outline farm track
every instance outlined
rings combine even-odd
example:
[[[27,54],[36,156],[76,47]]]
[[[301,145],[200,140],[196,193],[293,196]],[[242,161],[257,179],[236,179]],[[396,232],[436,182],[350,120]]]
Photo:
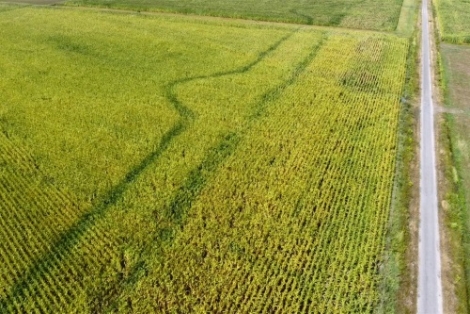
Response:
[[[437,175],[435,143],[434,116],[432,81],[431,49],[430,38],[431,34],[429,28],[428,1],[424,0],[422,4],[422,34],[421,43],[422,47],[421,76],[421,104],[420,174],[420,214],[419,237],[418,305],[417,314],[443,313],[441,273],[440,238],[439,232]]]
[[[88,231],[96,226],[97,222],[101,220],[109,210],[122,196],[125,192],[144,171],[150,165],[156,161],[169,146],[171,142],[184,132],[189,130],[191,125],[198,115],[178,99],[175,89],[179,85],[198,80],[221,77],[229,75],[241,74],[248,71],[261,61],[296,32],[292,32],[272,45],[269,49],[259,54],[256,60],[238,69],[206,76],[198,76],[175,81],[167,85],[167,97],[170,101],[180,116],[180,120],[164,135],[156,149],[152,152],[127,174],[120,183],[113,188],[89,211],[81,217],[60,235],[60,238],[47,247],[51,249],[39,257],[35,257],[31,267],[18,273],[23,275],[19,277],[0,301],[0,310],[7,310],[16,301],[28,295],[34,295],[35,286],[42,280],[50,280],[49,274],[62,268],[61,264],[71,253],[78,243],[82,242],[83,238],[91,236],[92,239],[100,238],[102,239],[107,236],[98,230],[94,230],[92,235],[86,235]],[[220,163],[233,153],[242,135],[230,133],[209,153],[199,166],[191,171],[186,183],[178,190],[167,209],[167,213],[177,226],[183,223],[185,214],[191,203],[204,186],[211,173],[215,171]],[[274,100],[282,94],[282,90],[295,83],[297,78],[314,58],[322,43],[321,41],[312,51],[307,58],[297,65],[288,80],[266,92],[253,114],[245,130],[245,132],[256,119],[262,116],[268,101]],[[108,298],[113,298],[113,295],[119,294],[119,288],[113,290]],[[73,275],[79,277],[80,270],[71,268]],[[62,291],[54,291],[53,295],[60,296]],[[137,267],[132,273],[138,273]],[[126,285],[129,280],[120,283]],[[44,205],[39,207],[44,210]],[[60,302],[58,297],[56,302]],[[132,274],[129,278],[133,278]]]

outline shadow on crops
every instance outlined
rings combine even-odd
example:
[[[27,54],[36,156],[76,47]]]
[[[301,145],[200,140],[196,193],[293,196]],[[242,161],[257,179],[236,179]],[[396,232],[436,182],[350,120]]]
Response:
[[[178,228],[184,225],[187,212],[191,207],[192,203],[197,197],[220,165],[230,156],[235,152],[241,140],[259,118],[262,117],[269,103],[281,97],[286,88],[294,84],[302,73],[306,70],[307,66],[312,62],[320,48],[325,43],[326,35],[313,48],[310,54],[299,63],[294,70],[289,78],[285,81],[271,89],[262,96],[253,113],[250,117],[246,127],[237,133],[229,133],[221,140],[217,146],[210,150],[201,164],[192,170],[189,174],[184,184],[178,189],[169,205],[165,210],[166,216],[172,221],[173,225],[159,230],[159,240],[167,242],[171,242],[176,234]],[[147,265],[141,260],[138,267],[134,267],[127,278],[119,283],[119,288],[113,287],[114,292],[123,291],[125,287],[134,285],[138,282],[138,278],[144,273]],[[149,254],[153,254],[144,247],[143,250]],[[132,301],[128,305],[130,310],[132,310]],[[120,294],[116,293],[115,298]]]
[[[295,33],[295,31],[283,37],[266,50],[260,53],[254,61],[237,69],[224,72],[220,72],[210,75],[190,77],[174,81],[166,86],[166,96],[180,116],[180,120],[168,131],[164,135],[155,149],[151,152],[137,165],[129,171],[119,183],[110,190],[85,214],[73,225],[52,245],[52,249],[37,260],[31,266],[10,290],[6,297],[0,301],[0,312],[6,311],[9,304],[16,300],[24,299],[29,294],[32,285],[48,275],[64,260],[69,256],[73,248],[77,245],[88,230],[104,217],[111,207],[117,203],[128,189],[142,174],[147,167],[156,162],[161,155],[167,150],[171,143],[189,127],[196,115],[177,98],[175,91],[177,85],[196,80],[214,78],[246,72],[259,63],[271,52],[275,50]],[[186,182],[177,192],[172,201],[167,213],[177,224],[182,222],[183,217],[195,196],[199,193],[206,181],[204,173],[214,171],[217,167],[233,150],[235,146],[233,144],[238,142],[238,137],[229,133],[218,147],[213,150],[198,167],[191,171]],[[35,295],[33,290],[31,295]]]
[[[305,20],[305,22],[304,23],[308,25],[313,25],[313,18],[311,16],[301,13],[300,13],[298,9],[293,9],[289,12],[292,13],[296,15]]]

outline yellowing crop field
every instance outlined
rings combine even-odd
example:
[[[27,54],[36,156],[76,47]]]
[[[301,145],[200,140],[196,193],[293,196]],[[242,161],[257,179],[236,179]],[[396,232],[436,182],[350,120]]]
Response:
[[[276,25],[171,16],[145,16],[62,9],[16,7],[0,8],[0,312],[90,313],[119,312],[127,313],[188,312],[366,313],[374,311],[379,301],[378,289],[395,172],[398,120],[405,79],[408,40],[390,34]]]

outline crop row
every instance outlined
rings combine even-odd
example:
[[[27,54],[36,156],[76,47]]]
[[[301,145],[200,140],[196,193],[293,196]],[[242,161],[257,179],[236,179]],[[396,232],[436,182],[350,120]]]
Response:
[[[56,189],[47,183],[47,178],[37,168],[33,159],[15,144],[2,134],[0,138],[0,155],[2,167],[0,178],[0,253],[3,267],[0,268],[0,280],[2,289],[0,296],[4,297],[9,288],[34,264],[35,260],[39,258],[50,249],[52,244],[60,238],[62,231],[70,227],[80,214],[77,207],[66,194]]]
[[[397,122],[404,76],[406,42],[371,38],[366,41],[338,36],[329,39],[295,85],[287,89],[280,99],[268,106],[268,116],[246,131],[246,137],[192,204],[185,224],[162,254],[164,258],[153,263],[152,280],[139,285],[132,296],[143,295],[154,296],[157,308],[170,312],[196,310],[214,312],[371,312],[377,301],[377,286],[390,204],[395,162]],[[370,88],[345,88],[343,80],[351,75],[349,69],[358,67],[376,77],[379,93],[371,92]]]
[[[97,311],[110,305],[122,289],[123,285],[136,268],[132,265],[135,252],[129,252],[129,242],[145,246],[151,245],[152,240],[151,232],[155,232],[151,219],[159,218],[153,215],[157,202],[163,203],[168,201],[168,193],[172,188],[163,188],[170,184],[174,186],[175,180],[208,150],[204,147],[184,144],[180,146],[172,145],[162,159],[157,161],[157,170],[146,177],[150,186],[145,186],[142,190],[139,181],[129,194],[124,192],[121,202],[105,197],[103,203],[98,203],[82,215],[75,219],[73,224],[64,225],[63,232],[57,240],[51,242],[55,245],[44,247],[45,253],[37,256],[32,264],[15,261],[26,270],[18,280],[10,282],[6,300],[2,300],[0,308],[26,312],[38,309],[46,312],[55,311],[77,311],[82,312]],[[269,70],[271,85],[283,82],[284,76],[289,75],[291,66],[309,54],[307,47],[315,47],[322,33],[300,32],[287,42],[281,38],[274,50],[268,49],[266,57],[263,53],[249,68],[243,67],[241,71],[228,71],[226,75],[218,74],[219,80],[224,81],[224,76],[231,76],[232,80],[227,80],[224,88],[233,88],[233,80],[239,81],[240,86],[246,86],[247,90],[239,89],[238,97],[243,98],[248,102],[233,110],[248,112],[259,102],[263,100],[262,93],[269,89],[269,84],[259,84],[257,89],[248,84],[261,75],[265,77],[268,70],[275,66],[279,67],[278,71]],[[206,115],[215,122],[192,125],[192,131],[205,136],[197,139],[200,145],[206,140],[205,146],[210,146],[217,137],[209,136],[220,131],[227,123],[228,112],[224,112],[220,115],[198,109],[199,118]],[[213,97],[209,90],[198,92],[193,99],[201,101],[201,97]],[[10,205],[9,209],[27,207],[17,202]],[[217,78],[201,78],[197,81],[217,82]],[[235,127],[245,122],[239,116],[232,116],[238,120]],[[300,38],[307,39],[302,45],[295,42]],[[193,138],[194,134],[189,133],[183,142]],[[135,207],[135,211],[129,210],[129,202]],[[276,92],[265,94],[272,98]],[[250,98],[245,97],[247,92],[252,92]],[[12,181],[17,179],[9,174]],[[32,228],[40,230],[40,225]],[[297,49],[291,49],[294,43]],[[192,104],[194,108],[199,109],[196,105]],[[38,288],[44,291],[37,292]],[[111,192],[110,196],[117,193]]]
[[[107,161],[106,174],[93,172],[93,182],[80,182],[84,191],[97,190],[92,183],[106,180],[108,172],[118,184],[89,203],[75,202],[35,166],[35,161],[5,138],[0,139],[0,157],[4,170],[0,177],[1,218],[0,245],[2,262],[0,310],[7,312],[121,312],[227,311],[256,312],[371,311],[377,299],[376,289],[393,179],[399,101],[404,81],[406,42],[391,36],[290,29],[273,31],[273,38],[251,52],[255,40],[235,48],[221,40],[208,40],[214,51],[243,51],[244,66],[231,61],[199,68],[205,58],[173,43],[172,47],[184,57],[169,58],[168,70],[173,78],[159,77],[152,89],[161,101],[156,108],[167,106],[174,110],[165,126],[174,121],[176,113],[192,112],[189,118],[179,120],[180,131],[166,136],[140,164],[126,159],[126,164],[136,164],[118,183],[123,171],[106,152],[96,158]],[[63,37],[51,36],[60,63],[72,55],[81,74],[86,72],[86,61],[99,66],[91,37],[71,35]],[[64,127],[69,124],[83,131],[84,138],[110,140],[101,127],[99,137],[79,123],[91,123],[84,112],[78,120],[54,118],[55,110],[38,109],[50,123],[30,136],[41,143],[50,138],[50,129],[60,129],[71,138],[76,134]],[[135,27],[124,27],[131,39],[143,30],[160,25],[185,38],[187,30],[197,34],[200,27],[215,32],[209,25],[199,25],[178,21],[153,23],[151,18],[125,21]],[[62,144],[53,142],[38,149],[39,155],[49,155],[51,162],[65,169],[73,168],[74,148],[60,152],[47,152]],[[96,21],[114,29],[123,21],[120,16],[109,15]],[[181,66],[187,58],[195,58],[192,73],[176,73],[172,66]],[[221,29],[239,40],[246,28]],[[146,61],[149,69],[137,69],[133,76],[151,75],[151,62]],[[115,66],[126,54],[120,51],[107,60]],[[152,124],[142,126],[142,132],[163,131]],[[65,182],[75,182],[71,172],[58,175]],[[96,35],[105,49],[108,36],[97,31]],[[84,158],[97,152],[97,146],[91,151],[80,151]],[[88,13],[74,18],[86,20],[95,17]],[[126,138],[112,147],[116,148],[133,140]],[[252,30],[260,39],[265,30]],[[136,47],[122,46],[124,52]],[[57,111],[67,110],[55,103]],[[102,115],[108,108],[97,108]],[[97,124],[110,123],[107,118]]]

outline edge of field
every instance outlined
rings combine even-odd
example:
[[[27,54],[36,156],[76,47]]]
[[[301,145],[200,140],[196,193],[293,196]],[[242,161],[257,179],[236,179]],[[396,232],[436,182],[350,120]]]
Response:
[[[440,126],[439,147],[440,145],[439,159],[441,166],[439,173],[441,179],[439,183],[441,192],[439,200],[442,219],[442,227],[446,240],[443,250],[447,255],[449,266],[449,273],[442,275],[450,277],[448,281],[452,284],[450,288],[454,291],[455,310],[459,313],[469,313],[470,280],[470,232],[468,206],[469,202],[467,198],[462,174],[464,170],[462,153],[458,144],[458,132],[454,114],[451,110],[456,107],[450,95],[450,82],[451,70],[441,52],[438,58],[439,87],[441,94],[440,99],[444,107],[441,111],[438,122]]]
[[[392,36],[396,35],[397,37],[407,36],[406,32],[402,34],[397,32],[368,29],[352,28],[318,25],[314,25],[281,21],[275,21],[256,19],[252,19],[237,17],[230,17],[210,15],[184,14],[186,13],[163,11],[142,11],[125,8],[111,8],[104,6],[83,6],[69,5],[63,0],[14,0],[4,1],[0,0],[0,6],[9,6],[18,8],[27,7],[47,7],[51,9],[72,10],[95,11],[112,14],[121,14],[125,15],[130,14],[141,16],[170,18],[186,19],[192,22],[198,22],[203,24],[226,25],[241,27],[264,27],[276,29],[295,28],[300,27],[303,29],[313,29],[318,30],[333,31],[337,33],[345,33],[358,34],[362,33],[369,34],[384,34]],[[410,2],[417,0],[403,0]]]
[[[437,47],[436,56],[435,80],[438,93],[437,101],[441,106],[438,111],[436,120],[439,130],[437,141],[439,149],[438,154],[439,167],[438,172],[439,180],[438,184],[440,193],[439,200],[440,221],[442,237],[441,242],[441,257],[448,266],[443,268],[444,310],[457,313],[470,313],[470,306],[469,302],[470,290],[470,217],[467,209],[470,203],[467,196],[463,179],[464,168],[462,154],[458,144],[458,128],[454,117],[456,105],[451,97],[450,88],[450,79],[452,70],[443,53],[443,44],[456,46],[469,46],[464,42],[454,42],[442,35],[442,21],[440,20],[438,4],[433,0],[432,5],[435,45]]]
[[[417,6],[416,0],[403,0],[398,19],[397,24],[395,29],[389,29],[385,30],[369,28],[359,28],[317,24],[311,24],[287,18],[267,18],[260,16],[227,15],[209,12],[205,13],[196,13],[188,11],[184,11],[153,7],[143,8],[130,5],[121,5],[111,6],[107,4],[92,4],[74,3],[73,0],[0,0],[0,4],[42,6],[55,6],[73,9],[87,9],[113,12],[130,13],[142,15],[153,15],[184,16],[202,19],[223,20],[246,21],[253,23],[268,24],[303,25],[301,26],[331,29],[379,33],[395,34],[399,36],[409,37],[412,34],[414,26],[414,12],[416,12]]]
[[[439,7],[438,0],[432,0],[432,9],[434,21],[434,25],[436,25],[435,35],[439,42],[440,43],[446,43],[454,45],[470,45],[470,31],[467,30],[467,32],[463,34],[444,34],[444,24],[441,17],[439,13]]]
[[[417,15],[419,4],[417,0],[403,0],[402,6],[399,19],[397,24],[396,31],[397,34],[402,36],[409,37],[416,36],[415,31],[416,27],[415,27],[417,19]]]
[[[467,297],[468,284],[466,276],[468,269],[465,260],[469,258],[469,252],[465,248],[465,243],[468,243],[468,229],[463,218],[460,216],[465,214],[466,201],[462,183],[460,176],[461,170],[461,154],[456,144],[455,123],[452,114],[444,113],[439,116],[440,134],[439,139],[439,145],[442,149],[439,154],[440,163],[442,167],[439,172],[441,179],[439,183],[441,194],[439,198],[440,203],[439,205],[443,220],[442,225],[446,240],[447,245],[443,245],[442,251],[447,253],[450,259],[450,263],[452,266],[450,277],[459,278],[453,282],[452,288],[457,298],[457,307],[460,313],[464,313],[468,312],[466,302],[463,302]],[[447,82],[446,73],[442,72],[443,75],[441,83],[441,87],[444,92],[444,101],[447,107],[451,104],[447,94]]]
[[[418,9],[420,1],[412,0],[404,0],[400,16],[395,33],[398,36],[407,37],[409,41],[409,48],[407,60],[406,79],[404,88],[398,128],[397,159],[389,223],[387,232],[383,266],[381,267],[382,281],[379,286],[380,302],[375,312],[382,313],[414,313],[416,308],[417,290],[417,263],[419,196],[419,185],[414,184],[419,180],[418,154],[419,86],[419,53],[420,44],[418,40],[420,34]]]
[[[380,285],[380,291],[381,301],[377,309],[377,313],[413,313],[416,303],[417,271],[416,265],[417,251],[417,210],[418,192],[414,184],[419,176],[419,170],[417,163],[418,110],[419,80],[418,81],[419,44],[417,40],[419,33],[419,28],[415,27],[418,15],[418,6],[416,0],[403,0],[408,7],[405,14],[400,17],[401,24],[397,28],[397,35],[409,36],[409,48],[407,60],[406,80],[401,101],[402,106],[399,119],[397,150],[397,159],[389,223],[387,232],[384,264],[381,270],[382,276],[382,281]]]
[[[311,17],[296,13],[296,17],[267,15],[254,13],[250,14],[238,13],[225,13],[221,11],[211,10],[194,10],[182,8],[170,7],[148,6],[126,3],[115,4],[107,3],[82,3],[78,1],[70,0],[56,0],[58,5],[70,7],[83,7],[131,11],[139,13],[152,13],[173,14],[190,16],[209,17],[231,19],[238,19],[263,22],[282,23],[298,25],[320,26],[334,28],[355,29],[360,30],[390,33],[392,33],[397,29],[392,26],[389,28],[382,28],[378,27],[372,28],[362,28],[359,26],[351,28],[347,27],[343,27],[336,25],[327,23],[323,24],[321,22],[317,23],[310,21]],[[49,1],[47,0],[7,0],[10,1],[23,1],[27,2],[44,1]],[[403,3],[398,18],[401,19],[403,14]],[[405,2],[412,2],[416,0],[402,0]]]

